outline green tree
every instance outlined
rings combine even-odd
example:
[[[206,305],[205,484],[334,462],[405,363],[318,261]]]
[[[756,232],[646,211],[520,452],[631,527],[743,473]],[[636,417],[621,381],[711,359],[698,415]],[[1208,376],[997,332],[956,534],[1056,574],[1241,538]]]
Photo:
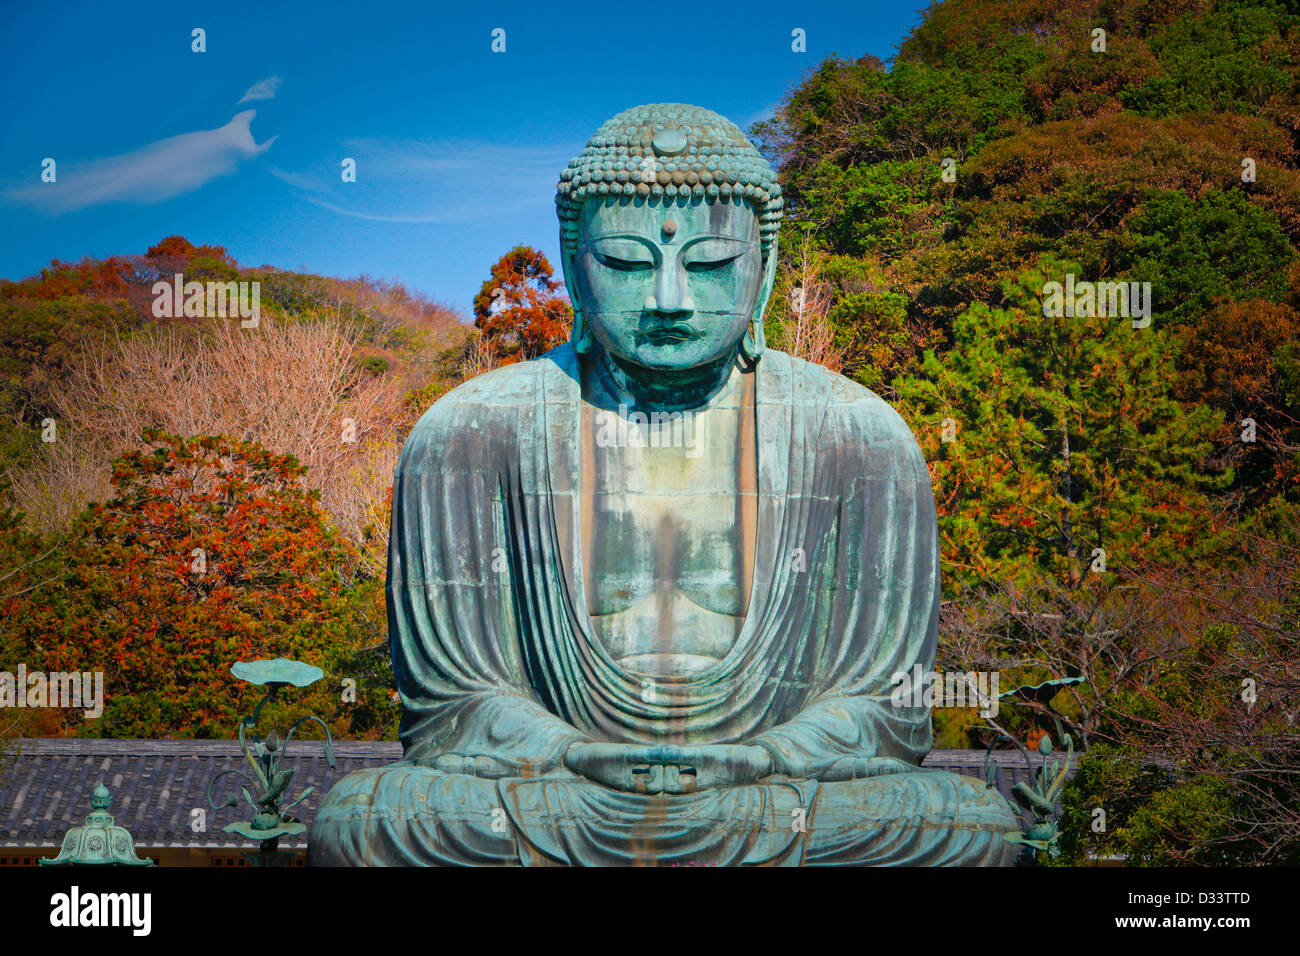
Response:
[[[67,714],[67,731],[95,736],[228,736],[252,703],[251,692],[228,673],[234,661],[283,656],[322,666],[328,676],[308,693],[285,705],[284,718],[316,709],[338,732],[377,733],[391,716],[385,686],[358,680],[358,704],[340,704],[339,683],[343,677],[363,678],[381,634],[373,613],[380,584],[357,573],[357,553],[332,529],[318,507],[318,493],[300,487],[305,469],[292,456],[273,454],[254,444],[220,437],[182,438],[153,430],[142,437],[152,450],[128,452],[113,462],[113,499],[92,505],[78,519],[69,537],[59,593],[22,602],[11,619],[31,660],[40,660],[47,671],[103,671],[107,701],[102,719]]]
[[[894,382],[931,465],[939,505],[943,548],[955,584],[1030,579],[1040,574],[1074,585],[1094,562],[1094,549],[1104,549],[1108,567],[1136,567],[1188,557],[1205,544],[1195,508],[1230,477],[1205,473],[1199,466],[1211,449],[1219,417],[1210,407],[1184,408],[1174,397],[1176,340],[1156,325],[1136,330],[1127,319],[1108,317],[1045,318],[1040,297],[1043,284],[1079,266],[1045,260],[1043,269],[1007,286],[1005,307],[972,306],[954,323],[952,347],[941,356],[928,350],[922,371]]]
[[[1300,589],[1293,541],[1240,581],[1234,589],[1205,596],[1231,602],[1236,623],[1208,626],[1185,647],[1165,657],[1156,680],[1129,680],[1110,710],[1106,745],[1089,750],[1062,799],[1062,863],[1080,864],[1092,856],[1123,856],[1129,865],[1295,865],[1300,862],[1300,819],[1295,810],[1300,797],[1300,737],[1295,730],[1300,714]],[[1106,828],[1093,830],[1094,810],[1106,810]],[[1282,601],[1260,601],[1258,595],[1274,592],[1282,581]]]
[[[12,674],[19,663],[31,663],[21,613],[35,602],[50,601],[56,589],[62,563],[61,540],[48,541],[24,528],[23,515],[5,503],[0,503],[0,669]],[[0,709],[0,775],[4,773],[6,753],[13,738],[42,736],[57,731],[60,717],[48,710],[25,708]],[[0,476],[0,502],[4,501],[10,482]]]
[[[79,294],[50,300],[11,296],[0,293],[0,326],[6,331],[0,346],[0,472],[27,460],[40,437],[42,420],[55,414],[48,387],[68,370],[70,363],[80,358],[83,347],[98,348],[107,332],[127,333],[140,325],[140,318],[128,302],[118,299],[99,301]],[[61,429],[69,423],[56,421]]]
[[[1121,263],[1131,275],[1154,280],[1158,285],[1160,317],[1164,324],[1195,324],[1210,314],[1217,301],[1227,300],[1262,299],[1278,303],[1289,289],[1288,272],[1296,253],[1275,215],[1252,204],[1241,190],[1225,191],[1213,190],[1195,199],[1180,191],[1161,192],[1147,200],[1127,223],[1127,239],[1131,252],[1131,263]]]

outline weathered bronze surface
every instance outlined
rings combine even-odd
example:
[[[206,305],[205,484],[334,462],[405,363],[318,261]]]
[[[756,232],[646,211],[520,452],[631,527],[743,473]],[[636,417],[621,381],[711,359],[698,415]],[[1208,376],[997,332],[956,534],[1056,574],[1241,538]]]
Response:
[[[1010,864],[1019,823],[1005,800],[973,778],[918,768],[932,741],[929,709],[891,703],[892,675],[932,663],[937,639],[939,590],[936,515],[929,475],[919,448],[901,417],[874,393],[822,368],[764,348],[762,318],[774,281],[781,198],[772,171],[734,125],[714,113],[679,103],[631,109],[606,123],[561,177],[558,194],[564,272],[576,313],[572,341],[540,358],[477,376],[438,401],[413,429],[396,472],[387,598],[393,662],[403,701],[403,762],[350,775],[329,793],[312,826],[310,861],[319,865]]]

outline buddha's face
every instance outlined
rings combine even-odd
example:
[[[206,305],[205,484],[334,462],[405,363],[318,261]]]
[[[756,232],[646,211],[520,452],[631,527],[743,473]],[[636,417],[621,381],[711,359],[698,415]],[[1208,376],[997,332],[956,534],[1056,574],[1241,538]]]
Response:
[[[607,352],[626,363],[651,369],[692,369],[724,358],[745,335],[762,293],[764,277],[758,217],[749,203],[707,203],[702,200],[649,202],[638,198],[588,200],[582,206],[576,255],[566,265],[571,292],[596,340]]]

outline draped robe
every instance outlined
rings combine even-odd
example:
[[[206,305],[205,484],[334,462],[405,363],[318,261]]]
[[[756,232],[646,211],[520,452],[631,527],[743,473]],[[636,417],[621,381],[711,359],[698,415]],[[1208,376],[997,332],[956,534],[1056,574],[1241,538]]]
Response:
[[[973,779],[918,767],[931,742],[929,710],[893,704],[894,675],[933,662],[938,630],[939,578],[935,506],[928,470],[911,432],[892,408],[872,392],[810,363],[767,349],[755,369],[758,517],[752,588],[742,630],[726,656],[702,674],[652,684],[618,666],[592,630],[582,579],[581,358],[566,344],[538,359],[494,370],[458,387],[431,407],[411,433],[395,474],[387,592],[392,657],[402,704],[403,763],[352,774],[330,792],[312,826],[313,864],[731,864],[904,863],[1007,864],[1017,849],[1001,837],[1020,828],[1005,800]],[[562,752],[575,741],[695,745],[745,743],[769,750],[776,773],[753,783],[658,797],[622,792],[584,779],[563,767]],[[490,777],[434,769],[436,757],[490,757],[503,770]]]

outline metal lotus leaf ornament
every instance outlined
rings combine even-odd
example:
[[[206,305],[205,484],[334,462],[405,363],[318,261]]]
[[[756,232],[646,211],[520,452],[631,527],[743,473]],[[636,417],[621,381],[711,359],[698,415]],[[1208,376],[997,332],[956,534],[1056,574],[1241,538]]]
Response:
[[[322,678],[325,674],[320,668],[297,661],[281,658],[248,662],[236,662],[231,668],[231,673],[240,680],[257,685],[272,685],[306,687]]]
[[[268,686],[267,692],[258,703],[252,715],[240,720],[238,736],[244,757],[254,773],[252,777],[240,770],[226,770],[216,775],[209,784],[208,795],[210,807],[220,809],[238,805],[238,798],[232,793],[218,801],[213,798],[213,790],[224,776],[238,776],[245,781],[239,792],[255,813],[251,820],[232,823],[223,828],[224,832],[233,833],[261,842],[263,849],[272,850],[280,837],[306,832],[306,825],[290,816],[290,811],[314,791],[314,787],[309,787],[282,808],[280,803],[290,798],[294,770],[281,768],[288,746],[298,728],[305,723],[315,722],[324,730],[323,750],[331,769],[336,765],[328,726],[316,715],[308,715],[294,723],[282,742],[274,730],[263,739],[248,734],[256,725],[264,705],[275,698],[279,690],[286,686],[306,687],[324,676],[319,668],[296,661],[281,659],[235,663],[230,670],[235,676],[251,683]]]
[[[107,812],[112,798],[109,791],[101,781],[94,790],[91,801],[92,811],[87,817],[84,825],[70,829],[64,839],[59,854],[54,858],[40,859],[40,865],[121,866],[151,866],[155,863],[149,859],[141,859],[136,856],[133,838],[127,829],[115,825],[113,816]]]

